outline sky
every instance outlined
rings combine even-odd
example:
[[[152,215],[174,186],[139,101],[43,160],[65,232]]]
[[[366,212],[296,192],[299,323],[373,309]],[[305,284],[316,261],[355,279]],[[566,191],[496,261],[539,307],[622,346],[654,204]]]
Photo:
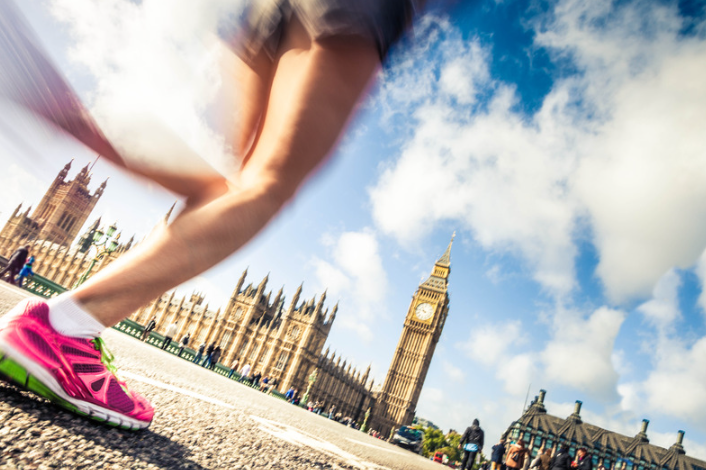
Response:
[[[686,454],[706,460],[706,112],[706,7],[699,1],[478,0],[432,9],[416,20],[413,33],[393,48],[373,87],[329,161],[282,214],[252,242],[212,270],[179,288],[179,293],[204,292],[212,308],[223,307],[241,272],[248,268],[248,282],[257,283],[267,275],[274,293],[282,286],[289,300],[302,282],[304,299],[327,293],[327,305],[339,302],[339,312],[327,345],[363,371],[370,363],[377,383],[384,380],[412,295],[456,234],[451,253],[450,314],[434,356],[416,412],[445,429],[463,430],[477,417],[491,442],[521,413],[526,400],[545,388],[548,413],[566,418],[581,399],[583,420],[630,436],[638,434],[643,417],[650,420],[648,435],[652,443],[669,448],[684,429]],[[243,5],[231,0],[176,2],[172,0],[26,0],[20,6],[55,61],[111,139],[153,163],[188,168],[196,154],[223,172],[238,166],[229,145],[239,108],[224,64],[233,59],[214,34],[225,18],[236,18]],[[32,122],[7,103],[1,103],[0,223],[21,203],[35,205],[65,162],[75,159],[70,177],[96,157],[70,140]],[[128,176],[99,159],[93,169],[93,188],[109,177],[107,189],[92,215],[117,224],[125,237],[143,238],[178,198],[155,185]]]

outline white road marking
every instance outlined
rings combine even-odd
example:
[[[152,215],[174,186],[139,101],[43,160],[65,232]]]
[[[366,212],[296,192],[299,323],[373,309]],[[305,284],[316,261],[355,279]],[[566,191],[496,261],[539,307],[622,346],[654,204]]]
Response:
[[[372,470],[376,469],[389,470],[385,467],[369,462],[365,461],[354,455],[329,442],[325,441],[294,427],[253,415],[250,415],[252,419],[260,424],[260,429],[278,438],[299,446],[306,446],[331,456],[340,458],[348,464],[364,470]]]
[[[389,468],[365,461],[354,455],[329,442],[325,441],[292,426],[263,418],[250,414],[251,418],[260,424],[259,429],[283,440],[298,446],[306,446],[332,457],[338,458],[350,465],[365,470],[389,470]],[[234,406],[220,400],[179,387],[174,386],[139,375],[128,372],[121,371],[120,375],[125,378],[145,383],[149,385],[193,398],[229,409],[235,409]],[[381,449],[379,447],[354,440],[348,439],[353,442]]]
[[[138,381],[160,388],[191,397],[209,403],[231,409],[235,409],[234,406],[220,400],[185,389],[167,384],[142,376],[128,372],[120,371],[119,376]]]
[[[361,445],[392,453],[405,456],[409,456],[411,454],[408,452],[404,452],[396,450],[386,448],[378,445],[367,443],[353,439],[349,438],[346,438],[348,441]]]

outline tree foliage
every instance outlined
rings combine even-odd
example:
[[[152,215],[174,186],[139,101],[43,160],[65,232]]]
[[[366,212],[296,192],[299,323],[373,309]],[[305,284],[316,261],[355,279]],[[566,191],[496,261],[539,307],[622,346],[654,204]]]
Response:
[[[450,461],[460,461],[463,455],[459,447],[462,435],[454,431],[449,432],[446,436],[441,430],[429,427],[423,428],[420,426],[415,426],[415,429],[423,430],[424,434],[423,439],[423,456],[430,457],[436,452],[441,452],[447,456]],[[481,455],[481,460],[485,457]]]

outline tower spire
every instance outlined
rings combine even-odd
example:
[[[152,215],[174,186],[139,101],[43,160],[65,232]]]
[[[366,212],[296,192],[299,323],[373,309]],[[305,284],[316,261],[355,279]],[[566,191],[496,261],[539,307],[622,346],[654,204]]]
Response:
[[[450,242],[446,250],[442,256],[437,260],[436,264],[439,265],[446,267],[450,267],[450,254],[451,248],[456,234],[457,233],[453,232]]]

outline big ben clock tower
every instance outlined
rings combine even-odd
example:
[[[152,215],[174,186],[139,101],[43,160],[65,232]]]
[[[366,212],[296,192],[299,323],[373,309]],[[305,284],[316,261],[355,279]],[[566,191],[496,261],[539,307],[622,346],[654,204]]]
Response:
[[[436,262],[429,278],[420,285],[414,295],[406,316],[402,333],[382,389],[377,399],[372,427],[387,436],[391,430],[400,426],[411,424],[414,416],[417,404],[435,348],[443,329],[448,314],[449,298],[447,289],[450,270],[450,252],[453,241],[453,236],[445,252]]]

